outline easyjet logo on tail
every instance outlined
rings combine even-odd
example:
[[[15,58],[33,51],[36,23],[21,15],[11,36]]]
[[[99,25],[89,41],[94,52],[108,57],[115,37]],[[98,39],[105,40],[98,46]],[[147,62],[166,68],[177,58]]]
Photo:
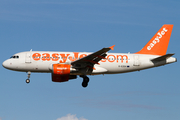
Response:
[[[163,28],[163,30],[162,31],[157,33],[157,35],[153,41],[151,42],[147,48],[147,50],[151,50],[157,43],[162,42],[160,41],[163,36],[165,35],[168,30],[169,29]]]
[[[72,61],[76,61],[74,60],[80,59],[88,55],[86,54],[79,54],[79,52],[73,52],[73,54],[69,54],[61,53],[62,54],[55,53],[51,54],[47,53],[41,53],[43,54],[38,53],[34,53],[32,56],[33,60],[38,61],[40,60],[45,61],[59,61],[59,63],[64,63],[68,61],[66,60]],[[106,58],[101,60],[101,62],[107,62],[107,61],[112,63],[113,62],[117,62],[121,61],[122,64],[125,60],[125,63],[128,63],[128,59],[129,60],[127,55],[115,55],[111,54],[106,57]]]

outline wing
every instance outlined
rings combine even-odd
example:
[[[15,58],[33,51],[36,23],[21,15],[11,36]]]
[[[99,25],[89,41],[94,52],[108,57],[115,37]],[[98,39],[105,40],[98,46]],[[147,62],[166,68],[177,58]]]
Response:
[[[92,73],[93,69],[95,69],[94,66],[95,64],[99,64],[98,62],[103,59],[107,59],[105,57],[107,56],[106,52],[110,51],[108,50],[113,50],[115,45],[112,46],[108,48],[104,48],[87,56],[72,62],[72,64],[71,62],[72,67],[81,72],[81,73],[86,75],[88,72],[89,74]]]

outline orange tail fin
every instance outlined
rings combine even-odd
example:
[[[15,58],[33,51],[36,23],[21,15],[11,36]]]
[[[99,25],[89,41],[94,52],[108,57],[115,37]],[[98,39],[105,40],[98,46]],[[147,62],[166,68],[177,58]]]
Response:
[[[143,54],[158,55],[165,55],[167,50],[170,38],[173,27],[173,25],[170,25],[166,24],[162,26],[159,30],[152,38],[139,52],[135,53],[136,54]]]

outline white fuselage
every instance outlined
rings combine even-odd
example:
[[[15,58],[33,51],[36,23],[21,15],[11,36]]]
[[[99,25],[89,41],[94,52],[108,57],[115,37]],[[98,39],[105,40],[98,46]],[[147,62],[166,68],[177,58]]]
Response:
[[[35,72],[52,72],[52,65],[55,64],[61,63],[62,64],[71,64],[71,62],[82,58],[92,53],[87,52],[58,52],[38,51],[31,51],[27,52],[23,52],[13,55],[13,57],[3,62],[3,66],[8,69],[17,71],[28,72],[28,71]],[[102,59],[99,63],[100,64],[95,64],[92,73],[89,75],[102,74],[112,74],[130,72],[154,67],[176,62],[176,58],[172,57],[170,57],[165,60],[156,62],[152,62],[151,60],[160,56],[155,55],[135,54],[114,53],[107,53],[106,59]],[[72,68],[71,69],[70,75],[80,75],[83,74],[79,72]]]

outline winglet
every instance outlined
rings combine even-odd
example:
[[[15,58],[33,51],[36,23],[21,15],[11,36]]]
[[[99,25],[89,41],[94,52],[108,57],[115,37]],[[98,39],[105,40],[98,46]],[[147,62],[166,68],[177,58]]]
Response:
[[[108,48],[112,49],[110,50],[114,50],[114,46],[116,45],[114,45]]]

